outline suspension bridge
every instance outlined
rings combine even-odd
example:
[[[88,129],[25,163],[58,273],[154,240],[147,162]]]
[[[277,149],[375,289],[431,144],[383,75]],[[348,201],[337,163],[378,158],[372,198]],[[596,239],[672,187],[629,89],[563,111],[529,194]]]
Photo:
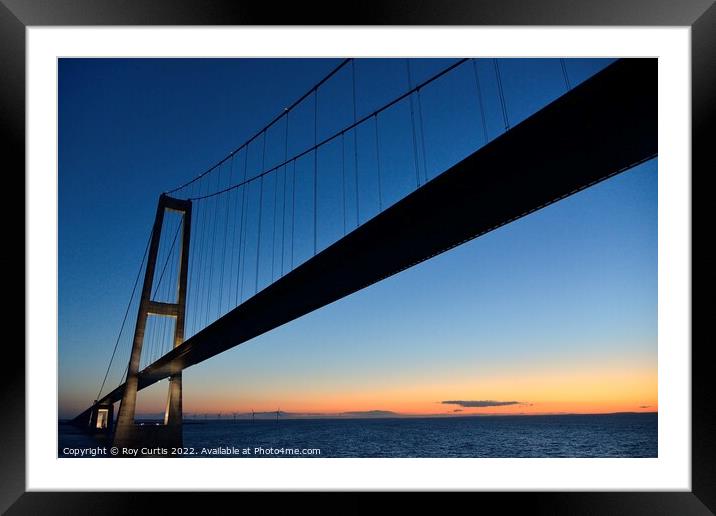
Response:
[[[361,60],[348,58],[240,146],[198,176],[160,195],[154,222],[125,316],[96,400],[74,420],[75,424],[114,432],[115,443],[126,444],[153,441],[182,444],[182,371],[299,317],[657,156],[657,61],[653,59],[620,59],[578,82],[569,72],[569,59],[542,60],[557,86],[541,104],[515,117],[514,92],[503,87],[512,62],[508,59],[457,59],[427,76],[417,77],[409,59],[403,60],[403,84],[380,105],[366,111],[358,104]],[[135,424],[137,392],[166,378],[170,379],[164,424],[148,428]],[[133,302],[138,305],[134,330],[123,361],[120,343]],[[456,125],[456,135],[445,130],[456,113],[467,114],[468,125]],[[440,84],[451,80],[460,85],[460,96],[440,93]],[[113,366],[121,373],[115,387],[106,390]],[[443,148],[459,146],[458,158],[445,159]],[[435,111],[434,105],[450,105],[455,110]],[[120,403],[115,425],[112,405]],[[435,130],[441,118],[449,123]]]

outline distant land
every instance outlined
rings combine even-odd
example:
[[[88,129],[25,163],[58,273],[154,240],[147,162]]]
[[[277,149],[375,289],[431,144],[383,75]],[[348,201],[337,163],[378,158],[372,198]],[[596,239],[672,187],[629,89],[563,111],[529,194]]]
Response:
[[[563,412],[541,413],[455,413],[433,414],[407,414],[386,410],[370,410],[366,411],[350,411],[335,413],[290,412],[278,411],[278,417],[282,419],[352,419],[423,418],[458,418],[481,417],[511,417],[560,416],[581,416],[633,414],[657,414],[659,411],[629,411],[606,413],[581,413]],[[188,413],[184,415],[184,421],[223,420],[268,420],[277,418],[277,411],[264,411],[253,413],[249,412],[235,413]],[[164,417],[164,413],[154,414],[137,414],[136,419],[140,421],[161,421]],[[60,422],[70,421],[61,418]]]

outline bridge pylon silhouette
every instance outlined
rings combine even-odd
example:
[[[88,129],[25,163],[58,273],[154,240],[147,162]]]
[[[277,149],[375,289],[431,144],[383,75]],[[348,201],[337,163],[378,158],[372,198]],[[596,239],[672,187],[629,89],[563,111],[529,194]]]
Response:
[[[182,374],[181,369],[168,377],[169,383],[168,393],[163,425],[137,425],[135,421],[135,412],[137,399],[139,367],[148,319],[150,315],[175,318],[173,341],[173,347],[177,347],[184,342],[184,335],[190,235],[191,231],[191,201],[176,199],[162,194],[159,199],[149,247],[148,257],[127,373],[125,388],[120,403],[114,437],[114,444],[119,447],[138,447],[146,444],[154,446],[182,446]],[[179,271],[176,288],[176,298],[174,303],[152,300],[152,289],[165,214],[168,210],[182,214],[182,234],[179,252]]]

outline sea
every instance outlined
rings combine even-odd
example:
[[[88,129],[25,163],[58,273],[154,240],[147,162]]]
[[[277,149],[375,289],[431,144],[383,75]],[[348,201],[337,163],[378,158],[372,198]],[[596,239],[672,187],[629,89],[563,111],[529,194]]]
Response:
[[[180,454],[186,457],[223,457],[252,458],[290,457],[353,458],[401,458],[424,457],[446,458],[591,457],[616,457],[637,458],[658,456],[658,413],[619,413],[596,415],[538,415],[427,417],[351,418],[233,420],[229,419],[185,420],[183,427],[184,442]],[[93,456],[79,454],[78,450],[112,444],[107,440],[91,436],[62,421],[59,425],[59,457]],[[143,424],[155,424],[149,420]]]

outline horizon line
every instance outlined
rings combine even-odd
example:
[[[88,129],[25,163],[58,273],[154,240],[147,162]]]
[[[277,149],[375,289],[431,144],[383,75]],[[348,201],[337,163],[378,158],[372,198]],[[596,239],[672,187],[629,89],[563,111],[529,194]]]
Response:
[[[505,413],[492,412],[488,413],[401,413],[389,411],[352,411],[336,413],[308,413],[276,411],[264,411],[254,413],[262,419],[274,418],[278,412],[283,419],[388,419],[434,417],[516,417],[549,416],[585,416],[635,414],[658,414],[658,409],[651,411],[626,411],[581,413],[579,412]],[[200,414],[184,415],[182,421],[195,419],[206,420],[216,420],[251,419],[252,413],[222,413],[207,418],[208,414]],[[163,413],[136,414],[140,418],[151,420],[164,418]],[[70,421],[74,418],[58,418],[58,422]]]

